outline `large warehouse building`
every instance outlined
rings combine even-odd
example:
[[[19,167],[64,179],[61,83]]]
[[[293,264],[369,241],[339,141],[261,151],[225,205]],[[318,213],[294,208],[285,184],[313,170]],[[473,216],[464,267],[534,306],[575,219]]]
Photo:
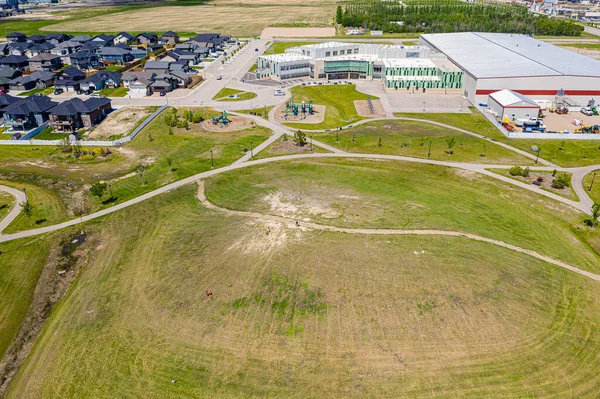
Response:
[[[433,57],[436,52],[444,54],[464,72],[462,88],[464,95],[473,103],[486,102],[489,94],[505,89],[511,90],[531,98],[552,99],[560,89],[564,89],[565,95],[577,103],[584,105],[592,98],[600,99],[600,62],[587,57],[524,35],[489,33],[449,33],[447,34],[425,34],[421,36],[421,45],[431,47]]]

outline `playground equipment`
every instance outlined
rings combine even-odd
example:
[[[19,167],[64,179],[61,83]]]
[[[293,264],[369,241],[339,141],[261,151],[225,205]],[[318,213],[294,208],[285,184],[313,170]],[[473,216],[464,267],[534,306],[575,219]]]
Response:
[[[227,126],[231,121],[227,116],[227,112],[225,111],[223,111],[222,115],[218,117],[215,117],[211,118],[211,120],[214,125],[221,124],[225,126]]]
[[[301,120],[306,118],[306,114],[313,115],[314,113],[314,108],[311,99],[307,105],[304,101],[299,105],[294,103],[293,99],[289,99],[291,100],[286,101],[286,108],[282,111],[285,115],[284,118],[287,119],[287,117],[291,112],[296,118],[301,112],[302,116]]]

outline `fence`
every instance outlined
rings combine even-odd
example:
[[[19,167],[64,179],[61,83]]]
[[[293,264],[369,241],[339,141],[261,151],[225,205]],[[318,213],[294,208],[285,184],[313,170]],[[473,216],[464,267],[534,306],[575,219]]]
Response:
[[[167,105],[163,105],[152,114],[145,120],[131,133],[129,135],[116,140],[108,141],[88,141],[84,140],[76,141],[72,141],[71,144],[75,144],[87,147],[111,147],[123,145],[123,144],[133,140],[139,132],[143,129],[159,115],[163,111],[167,108]],[[25,139],[19,140],[0,140],[0,145],[8,145],[53,146],[59,146],[63,142],[60,140],[47,140]],[[29,133],[26,137],[32,135]]]

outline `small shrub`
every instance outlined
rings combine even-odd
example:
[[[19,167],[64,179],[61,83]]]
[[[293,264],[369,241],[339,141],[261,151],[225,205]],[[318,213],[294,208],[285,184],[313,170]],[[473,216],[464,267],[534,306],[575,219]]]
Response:
[[[544,178],[541,176],[539,176],[536,180],[541,183],[542,182],[544,181]]]
[[[512,176],[522,176],[524,171],[522,170],[524,169],[519,166],[514,166],[509,170],[509,174]]]
[[[552,183],[552,187],[556,189],[562,189],[566,187],[570,186],[571,180],[570,175],[564,173],[556,176]]]
[[[555,177],[557,173],[557,171],[555,168],[552,173],[552,176]]]
[[[530,171],[529,167],[526,167],[523,171],[521,175],[523,177],[527,178],[529,177]]]
[[[382,147],[382,139],[383,138],[379,137],[378,142],[378,147]]]

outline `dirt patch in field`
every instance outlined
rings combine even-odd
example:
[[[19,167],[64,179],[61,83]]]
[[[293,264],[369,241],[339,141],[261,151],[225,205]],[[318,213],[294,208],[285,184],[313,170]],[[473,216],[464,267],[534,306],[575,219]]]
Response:
[[[335,36],[335,28],[331,27],[317,28],[296,28],[274,27],[267,27],[262,31],[261,36],[262,39],[280,37],[295,37],[299,38],[310,37],[316,37]]]
[[[290,193],[276,192],[266,196],[262,199],[269,204],[271,210],[274,214],[281,215],[285,217],[295,218],[302,214],[306,214],[331,219],[339,216],[339,212],[333,209],[327,204],[320,200],[300,193]],[[305,217],[301,220],[309,221],[310,218]]]
[[[371,110],[368,104],[368,100],[355,100],[354,104],[357,111],[358,115],[365,117],[385,117],[386,113],[380,100],[372,100],[373,112]]]
[[[274,113],[276,121],[282,123],[290,122],[297,123],[302,123],[311,124],[320,123],[324,121],[325,114],[326,108],[324,105],[313,105],[314,111],[314,115],[309,115],[308,113],[304,114],[300,111],[296,117],[291,111],[286,111],[286,104],[282,104],[276,109]]]
[[[238,116],[227,115],[230,122],[226,125],[220,123],[214,124],[210,118],[201,123],[202,128],[210,132],[233,132],[243,130],[251,127],[252,125],[250,119]]]
[[[153,110],[149,107],[128,107],[130,106],[119,109],[111,114],[95,129],[89,134],[89,138],[104,138],[114,136],[124,136],[129,134],[145,119],[152,114]]]

